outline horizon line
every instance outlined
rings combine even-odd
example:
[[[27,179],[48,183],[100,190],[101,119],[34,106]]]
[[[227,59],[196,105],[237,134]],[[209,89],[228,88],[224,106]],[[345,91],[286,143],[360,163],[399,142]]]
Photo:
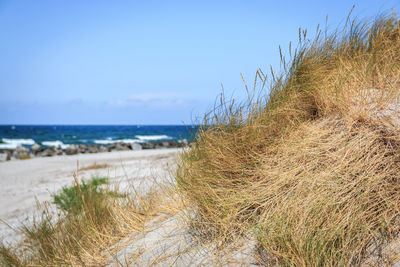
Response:
[[[196,126],[201,124],[80,124],[82,123],[74,124],[4,124],[0,123],[0,127],[3,126]]]

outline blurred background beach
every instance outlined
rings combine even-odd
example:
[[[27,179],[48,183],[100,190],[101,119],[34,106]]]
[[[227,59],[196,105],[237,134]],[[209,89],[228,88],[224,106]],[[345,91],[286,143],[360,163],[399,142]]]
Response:
[[[308,38],[313,39],[318,28],[329,31],[345,24],[346,16],[353,8],[352,17],[370,18],[393,8],[398,11],[400,4],[393,0],[323,1],[123,1],[22,1],[0,0],[0,218],[14,227],[36,207],[36,201],[52,201],[51,194],[74,182],[72,175],[77,172],[84,177],[100,176],[109,177],[112,183],[131,183],[138,185],[155,179],[169,181],[174,170],[178,153],[192,142],[204,115],[219,104],[219,95],[242,102],[248,98],[245,87],[258,92],[262,86],[253,82],[256,70],[263,69],[268,76],[269,70],[280,71],[280,53],[290,58],[288,48],[296,48],[298,44],[299,28],[308,29]],[[15,241],[15,233],[2,223],[0,231],[9,242]]]

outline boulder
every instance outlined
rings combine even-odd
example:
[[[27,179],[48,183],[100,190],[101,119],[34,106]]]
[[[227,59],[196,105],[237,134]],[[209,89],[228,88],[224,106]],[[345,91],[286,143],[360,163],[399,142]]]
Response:
[[[35,143],[36,144],[32,145],[31,150],[30,148],[31,153],[35,155],[39,152],[40,152],[41,148],[41,146]]]
[[[87,146],[87,150],[86,151],[90,153],[98,153],[99,151],[98,147],[94,145],[92,146]]]
[[[148,142],[144,143],[140,146],[142,146],[142,149],[154,149],[156,145],[154,142]]]
[[[126,145],[128,144],[120,143],[116,143],[115,146],[115,150],[119,151],[123,151],[130,150],[130,148]]]
[[[26,159],[30,158],[29,154],[29,150],[25,147],[23,146],[19,146],[15,149],[14,153],[14,157],[18,159]]]
[[[142,146],[140,144],[136,143],[132,143],[131,145],[131,149],[134,150],[142,150]]]
[[[162,144],[162,146],[166,148],[170,147],[170,142],[168,141],[163,141]]]
[[[99,152],[108,152],[108,147],[101,145],[98,147]]]
[[[83,144],[79,144],[78,148],[77,146],[78,152],[83,153],[87,153],[87,146]]]
[[[169,147],[171,148],[175,148],[179,147],[179,143],[178,142],[173,140],[174,141],[169,141]]]
[[[49,147],[45,149],[40,153],[40,156],[45,157],[50,157],[56,155],[56,151],[53,149],[55,148]]]
[[[108,147],[108,151],[112,151],[115,150],[117,143],[111,143],[113,144],[109,144]]]
[[[69,146],[66,148],[65,148],[64,152],[65,150],[66,155],[73,155],[78,153],[79,151],[79,147],[75,145],[71,145]]]
[[[168,147],[168,144],[164,142],[161,143],[159,142],[155,144],[155,149],[164,149]],[[164,146],[165,145],[167,146]]]
[[[26,147],[22,146],[18,146],[15,150],[15,152],[19,153],[17,154],[22,153],[29,153],[29,151]]]
[[[29,154],[29,153],[22,152],[20,153],[16,153],[15,156],[16,159],[20,159],[24,160],[25,159],[29,159],[31,158]]]

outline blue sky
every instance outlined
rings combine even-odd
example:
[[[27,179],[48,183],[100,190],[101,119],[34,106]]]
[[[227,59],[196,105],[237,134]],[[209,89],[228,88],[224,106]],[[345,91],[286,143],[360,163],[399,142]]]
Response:
[[[394,7],[397,12],[400,6],[398,1],[256,1],[250,0],[234,1],[43,1],[39,0],[29,1],[0,0],[0,124],[182,124],[188,124],[211,108],[223,85],[226,95],[232,95],[239,100],[244,97],[245,92],[240,72],[251,85],[257,67],[267,70],[271,64],[276,70],[279,66],[278,44],[287,49],[290,40],[296,43],[299,26],[314,32],[318,24],[325,25],[325,19],[328,14],[328,29],[334,29],[338,24],[343,23],[351,7],[355,5],[353,15],[362,18],[370,18]]]

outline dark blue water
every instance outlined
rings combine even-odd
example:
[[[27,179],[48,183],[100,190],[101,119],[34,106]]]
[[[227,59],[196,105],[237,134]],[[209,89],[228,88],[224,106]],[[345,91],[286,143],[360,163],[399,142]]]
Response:
[[[31,145],[35,143],[43,145],[62,144],[68,145],[69,144],[108,144],[119,141],[129,143],[136,142],[140,143],[152,141],[157,142],[168,140],[173,140],[177,141],[184,140],[191,142],[199,126],[182,126],[178,125],[172,126],[139,125],[129,126],[90,126],[78,125],[74,126],[66,125],[42,125],[38,126],[32,125],[0,125],[0,148],[6,148],[18,145]]]

